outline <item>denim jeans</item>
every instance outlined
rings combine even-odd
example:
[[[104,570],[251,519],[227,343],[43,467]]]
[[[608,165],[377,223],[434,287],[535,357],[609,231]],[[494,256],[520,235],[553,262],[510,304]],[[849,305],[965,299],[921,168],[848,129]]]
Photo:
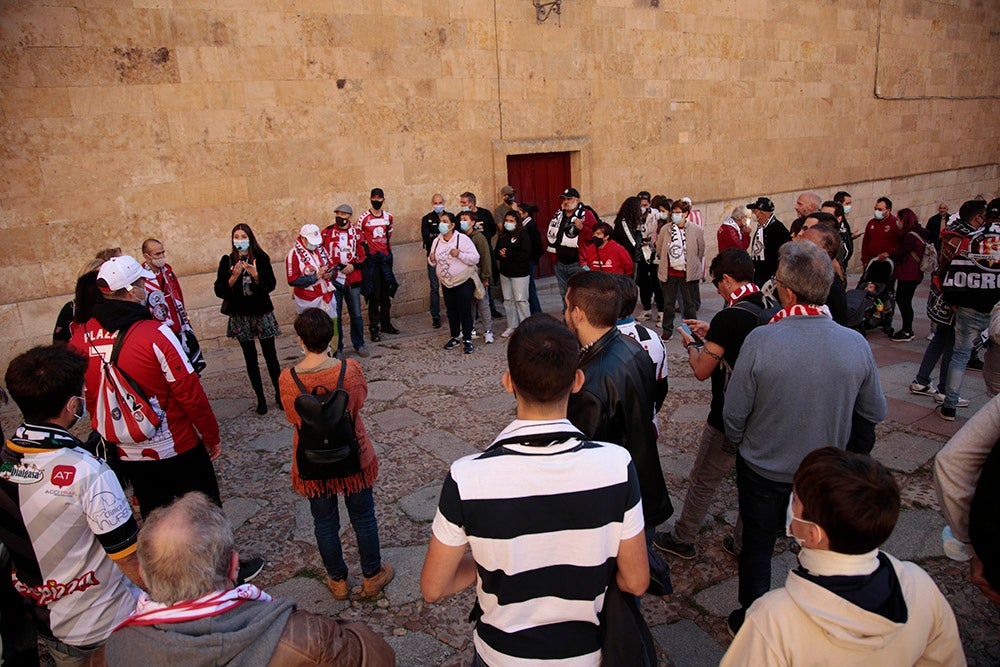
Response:
[[[436,268],[432,265],[428,264],[427,268],[427,272],[430,290],[430,312],[434,321],[440,321],[440,297],[439,290],[440,286],[438,277],[436,272]]]
[[[739,501],[739,511],[743,526],[742,543],[739,559],[738,599],[742,610],[747,610],[753,602],[769,591],[771,579],[771,561],[777,533],[784,527],[789,497],[792,491],[792,484],[771,481],[754,472],[739,455],[736,462],[736,473]]]
[[[380,545],[377,520],[375,515],[372,487],[358,492],[343,496],[351,524],[356,536],[363,575],[368,578],[378,573],[381,567]],[[333,579],[343,579],[347,578],[348,568],[343,558],[341,541],[339,536],[340,524],[337,496],[327,496],[308,499],[314,522],[314,531],[321,556],[328,575]]]
[[[500,283],[504,299],[504,305],[506,313],[507,324],[508,328],[515,328],[530,315],[528,299],[529,285],[529,277],[509,277],[500,275]]]
[[[955,318],[955,342],[950,365],[948,369],[944,405],[955,409],[959,399],[966,369],[974,345],[984,329],[989,328],[990,312],[983,313],[967,307],[957,307]]]
[[[955,329],[954,324],[946,325],[938,323],[935,328],[933,336],[927,346],[920,366],[915,379],[919,384],[931,385],[934,366],[941,360],[939,378],[937,393],[945,393],[945,387],[953,353]]]
[[[343,335],[342,316],[344,300],[346,295],[348,312],[350,317],[350,334],[351,342],[355,350],[359,349],[364,346],[364,339],[363,335],[364,325],[361,308],[360,283],[352,286],[338,287],[335,291],[336,310],[338,321],[342,324],[338,328],[338,351],[343,351]]]
[[[577,273],[586,270],[578,263],[564,263],[557,261],[553,264],[563,306],[563,312],[565,309],[565,297],[568,287],[567,285],[570,278]]]
[[[57,639],[51,637],[41,636],[42,641],[48,651],[50,656],[57,667],[88,667],[92,665],[105,665],[105,647],[103,643],[99,646],[87,648],[81,648],[69,645]]]
[[[537,267],[537,262],[530,262],[529,285],[529,297],[528,295],[529,310],[530,314],[538,314],[543,312],[541,308],[535,281],[535,274]]]

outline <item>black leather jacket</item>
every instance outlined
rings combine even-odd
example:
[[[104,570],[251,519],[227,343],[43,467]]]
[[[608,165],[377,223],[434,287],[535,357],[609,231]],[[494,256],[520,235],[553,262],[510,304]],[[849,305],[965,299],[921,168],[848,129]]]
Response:
[[[657,452],[657,435],[654,423],[655,368],[649,356],[637,342],[627,336],[622,336],[616,327],[611,328],[581,358],[579,366],[586,376],[581,390],[569,397],[568,419],[590,439],[618,444],[630,452],[638,474],[646,527],[662,524],[673,512]]]

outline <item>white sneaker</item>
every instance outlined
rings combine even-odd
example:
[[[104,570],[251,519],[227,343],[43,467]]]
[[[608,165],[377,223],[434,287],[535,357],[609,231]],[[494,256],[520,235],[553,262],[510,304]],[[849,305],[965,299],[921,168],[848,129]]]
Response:
[[[646,321],[650,319],[651,315],[651,310],[644,310],[640,312],[638,317],[638,321]]]
[[[935,393],[934,398],[935,402],[939,404],[943,404],[946,398],[945,394],[939,393]],[[968,407],[970,404],[969,400],[959,397],[956,407]]]
[[[471,339],[477,339],[480,337],[479,336],[475,328],[473,328],[471,332]]]
[[[495,342],[494,335],[492,331],[487,331],[484,335],[485,343],[487,344],[491,344]]]
[[[514,333],[515,329],[516,328],[510,327],[508,327],[500,336],[504,338],[508,338]]]
[[[663,324],[663,313],[659,313],[657,317],[656,325],[658,328],[662,328]]]

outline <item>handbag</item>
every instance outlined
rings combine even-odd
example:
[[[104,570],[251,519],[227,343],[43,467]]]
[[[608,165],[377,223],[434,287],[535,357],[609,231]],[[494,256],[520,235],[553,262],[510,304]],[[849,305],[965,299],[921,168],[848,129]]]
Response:
[[[657,663],[655,647],[652,635],[639,607],[636,597],[622,592],[619,588],[616,580],[617,566],[611,568],[610,581],[604,597],[604,604],[599,616],[602,651],[602,666],[607,667],[654,667]]]

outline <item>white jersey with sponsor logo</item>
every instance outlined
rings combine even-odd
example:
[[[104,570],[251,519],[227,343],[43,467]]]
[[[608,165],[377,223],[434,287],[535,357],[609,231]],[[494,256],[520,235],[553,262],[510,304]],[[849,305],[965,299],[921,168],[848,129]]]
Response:
[[[71,646],[84,647],[102,643],[133,610],[138,591],[112,559],[125,557],[135,552],[136,530],[132,510],[115,475],[107,465],[75,445],[79,442],[64,430],[46,426],[25,424],[21,426],[0,452],[0,536],[12,554],[15,572],[11,574],[16,590],[47,611],[50,635]]]

